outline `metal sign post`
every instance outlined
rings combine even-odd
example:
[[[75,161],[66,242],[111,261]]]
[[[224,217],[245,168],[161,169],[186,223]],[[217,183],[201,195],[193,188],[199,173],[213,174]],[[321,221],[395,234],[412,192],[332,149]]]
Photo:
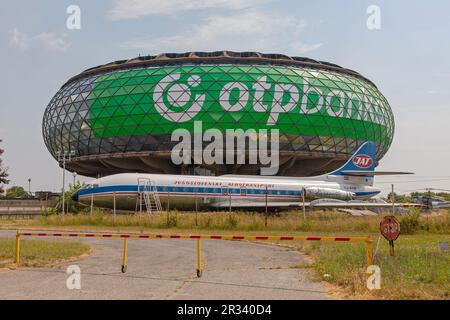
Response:
[[[389,241],[390,253],[391,257],[395,255],[394,246],[394,240],[396,240],[400,234],[400,224],[398,220],[393,216],[385,216],[381,222],[380,223],[380,231],[384,238]]]
[[[394,242],[393,240],[389,240],[390,254],[392,256],[396,255],[395,254],[394,246]]]

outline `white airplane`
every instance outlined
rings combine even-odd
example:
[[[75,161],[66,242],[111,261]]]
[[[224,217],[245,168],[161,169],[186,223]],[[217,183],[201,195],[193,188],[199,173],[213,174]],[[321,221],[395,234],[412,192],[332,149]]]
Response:
[[[377,207],[393,207],[390,203],[383,203],[352,201],[347,200],[367,200],[381,192],[378,188],[373,187],[374,175],[399,174],[409,174],[405,172],[385,172],[375,171],[376,144],[369,141],[364,143],[342,167],[330,173],[312,177],[275,177],[235,175],[201,176],[130,173],[117,174],[104,177],[94,180],[80,189],[73,195],[73,199],[83,204],[106,208],[116,208],[116,210],[137,210],[139,201],[142,205],[142,194],[146,191],[156,191],[159,199],[163,205],[167,204],[172,208],[188,209],[199,208],[246,208],[271,207],[281,208],[305,206],[314,207],[337,207],[354,208]],[[316,201],[323,198],[335,200],[333,201]],[[406,204],[396,204],[396,206],[403,206]]]

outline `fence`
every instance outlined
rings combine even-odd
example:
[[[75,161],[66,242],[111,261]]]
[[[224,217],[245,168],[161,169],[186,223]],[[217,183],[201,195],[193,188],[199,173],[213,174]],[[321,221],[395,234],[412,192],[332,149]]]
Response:
[[[197,277],[201,277],[202,273],[201,252],[201,239],[226,240],[238,240],[261,241],[317,241],[340,242],[364,242],[366,245],[366,258],[368,267],[373,264],[373,252],[372,245],[373,241],[370,236],[364,237],[332,237],[328,236],[324,237],[318,236],[264,236],[226,235],[185,235],[163,234],[135,234],[107,233],[73,233],[23,232],[17,231],[16,236],[16,247],[15,264],[20,265],[20,241],[22,236],[53,237],[82,237],[89,238],[93,237],[102,238],[119,238],[124,239],[123,254],[123,260],[121,270],[124,274],[127,270],[127,262],[128,238],[139,239],[197,239]]]
[[[30,219],[34,218],[38,218],[41,214],[42,208],[38,206],[34,207],[11,207],[7,206],[9,207],[0,207],[0,219],[13,219],[11,218],[17,219],[21,218],[23,219],[30,218]]]
[[[39,218],[43,210],[45,210],[56,205],[56,202],[52,200],[44,201],[33,199],[0,199],[0,219],[9,219],[13,218],[16,219],[23,218],[21,219],[32,218]]]

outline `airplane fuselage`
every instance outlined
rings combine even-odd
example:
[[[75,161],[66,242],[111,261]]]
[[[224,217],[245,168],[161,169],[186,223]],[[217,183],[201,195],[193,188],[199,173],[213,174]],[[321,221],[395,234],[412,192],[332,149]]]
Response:
[[[107,208],[115,208],[119,210],[138,210],[139,193],[146,188],[154,188],[157,192],[163,207],[186,209],[200,208],[259,207],[266,204],[272,207],[282,204],[282,206],[297,205],[303,201],[303,193],[306,201],[321,198],[327,198],[343,200],[358,199],[367,199],[379,193],[377,188],[357,181],[368,178],[354,177],[348,182],[341,176],[326,175],[308,178],[247,176],[198,176],[128,173],[109,176],[94,180],[76,193],[76,200],[83,204]]]

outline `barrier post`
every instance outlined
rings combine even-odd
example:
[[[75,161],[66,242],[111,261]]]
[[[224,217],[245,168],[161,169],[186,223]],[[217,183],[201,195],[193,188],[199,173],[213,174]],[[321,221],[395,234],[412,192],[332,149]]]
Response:
[[[366,247],[367,265],[369,266],[373,264],[373,252],[372,245],[373,241],[372,241],[371,237],[367,237],[369,238],[366,241]]]
[[[127,242],[128,238],[124,238],[124,242],[123,255],[123,263],[121,267],[121,271],[122,273],[126,273],[127,269]]]
[[[15,258],[15,262],[17,266],[20,264],[20,235],[19,231],[17,231],[16,236],[16,247]]]
[[[127,273],[127,244],[128,238],[143,239],[159,239],[163,238],[172,239],[197,239],[197,277],[201,278],[202,274],[201,245],[201,239],[244,240],[251,240],[286,241],[284,240],[299,241],[328,241],[349,243],[356,242],[364,242],[366,246],[366,261],[368,266],[373,265],[373,241],[370,235],[365,237],[359,237],[311,236],[281,236],[227,235],[208,235],[152,234],[129,234],[117,233],[113,234],[99,233],[73,233],[33,232],[21,232],[17,229],[16,236],[16,243],[15,262],[19,267],[20,261],[20,241],[22,236],[57,237],[88,237],[111,238],[123,238],[124,242],[123,253],[123,262],[121,268],[122,273]]]
[[[202,272],[201,255],[201,238],[197,239],[197,277],[201,278],[200,277],[202,276]]]

